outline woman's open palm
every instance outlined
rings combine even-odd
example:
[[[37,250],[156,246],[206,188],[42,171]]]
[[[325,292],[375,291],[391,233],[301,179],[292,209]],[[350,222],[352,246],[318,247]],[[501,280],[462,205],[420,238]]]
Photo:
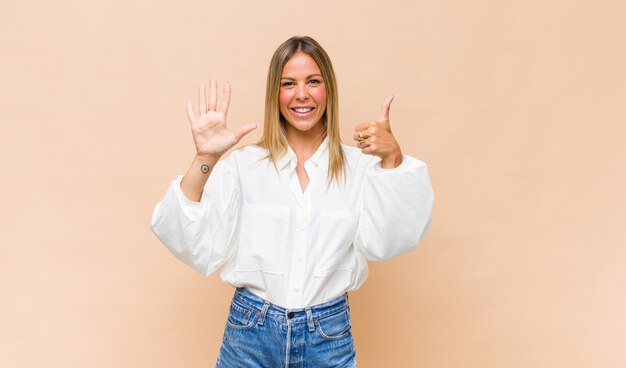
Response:
[[[225,82],[221,103],[218,111],[217,106],[217,82],[215,78],[211,78],[209,84],[209,93],[207,102],[205,87],[202,83],[199,87],[198,94],[198,108],[199,117],[195,115],[190,101],[187,106],[187,112],[198,157],[211,157],[218,158],[240,141],[242,137],[257,127],[255,123],[248,124],[233,132],[229,131],[226,119],[230,102],[231,92],[231,87],[229,82]]]

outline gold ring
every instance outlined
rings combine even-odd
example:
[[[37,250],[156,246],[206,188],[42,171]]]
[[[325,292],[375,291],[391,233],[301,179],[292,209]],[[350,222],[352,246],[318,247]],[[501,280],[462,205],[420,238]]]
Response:
[[[361,131],[359,131],[358,134],[358,140],[359,142],[364,140],[364,138]]]

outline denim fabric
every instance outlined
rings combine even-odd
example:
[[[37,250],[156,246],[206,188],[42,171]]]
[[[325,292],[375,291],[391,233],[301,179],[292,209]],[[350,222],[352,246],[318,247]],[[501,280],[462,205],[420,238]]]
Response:
[[[231,304],[220,351],[215,368],[235,368],[250,367],[277,368],[281,367],[288,368],[356,367],[356,358],[349,317],[350,311],[346,295],[340,297],[325,303],[302,309],[289,310],[269,303],[244,288],[237,288]]]

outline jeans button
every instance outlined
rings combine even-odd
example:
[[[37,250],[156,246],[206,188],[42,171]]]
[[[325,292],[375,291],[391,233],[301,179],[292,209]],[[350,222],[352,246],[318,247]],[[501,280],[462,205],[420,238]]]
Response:
[[[290,319],[294,317],[295,313],[293,312],[288,312],[287,315],[288,318]]]

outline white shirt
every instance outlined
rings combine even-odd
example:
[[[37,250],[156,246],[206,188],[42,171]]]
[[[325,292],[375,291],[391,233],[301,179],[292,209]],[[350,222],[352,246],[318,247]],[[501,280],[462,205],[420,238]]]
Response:
[[[224,160],[217,163],[206,184],[200,202],[187,200],[180,187],[182,175],[174,179],[161,202],[157,204],[152,217],[152,230],[167,248],[180,260],[206,276],[220,268],[220,279],[236,287],[245,287],[262,298],[286,308],[301,308],[325,302],[360,287],[368,276],[367,260],[385,260],[415,249],[429,230],[434,198],[426,166],[423,162],[406,155],[399,167],[392,169],[381,169],[379,157],[363,154],[360,149],[342,144],[347,160],[345,185],[327,184],[328,154],[326,138],[317,150],[304,164],[310,181],[303,193],[296,172],[297,157],[291,148],[275,165],[266,156],[268,151],[255,145],[233,152]]]

